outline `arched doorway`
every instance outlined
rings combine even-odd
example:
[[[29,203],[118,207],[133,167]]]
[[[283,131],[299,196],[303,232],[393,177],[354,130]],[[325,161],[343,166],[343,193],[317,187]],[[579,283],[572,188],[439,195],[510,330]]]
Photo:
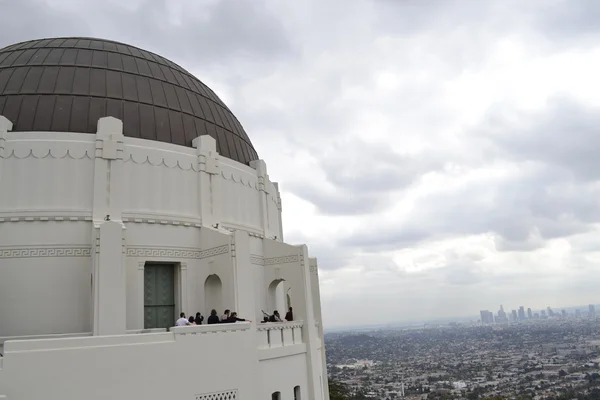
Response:
[[[211,310],[213,309],[217,310],[217,313],[223,313],[222,294],[222,282],[218,275],[214,274],[208,276],[204,284],[205,306],[205,315],[210,315]]]
[[[283,279],[278,279],[273,281],[272,281],[268,288],[268,297],[267,301],[268,309],[268,313],[271,313],[275,310],[279,311],[280,315],[285,316],[286,307],[285,309],[286,301],[286,296]]]
[[[286,299],[286,312],[291,306],[292,308],[292,299],[291,288],[287,288]]]

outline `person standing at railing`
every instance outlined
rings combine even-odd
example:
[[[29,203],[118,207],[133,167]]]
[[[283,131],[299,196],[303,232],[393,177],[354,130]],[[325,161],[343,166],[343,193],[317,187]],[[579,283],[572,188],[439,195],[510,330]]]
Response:
[[[211,315],[208,317],[207,324],[217,324],[220,322],[219,318],[215,309],[214,308],[211,312]]]
[[[293,314],[292,307],[289,307],[289,309],[287,313],[286,312],[285,320],[289,322],[289,321],[293,321]]]
[[[188,319],[186,318],[185,313],[181,312],[180,314],[180,318],[176,321],[176,326],[183,326],[190,325],[190,323]]]
[[[195,321],[197,325],[202,325],[203,319],[204,321],[204,316],[202,316],[200,312],[197,312],[195,317]]]
[[[230,310],[228,309],[226,309],[221,317],[221,322],[226,322],[230,317]]]

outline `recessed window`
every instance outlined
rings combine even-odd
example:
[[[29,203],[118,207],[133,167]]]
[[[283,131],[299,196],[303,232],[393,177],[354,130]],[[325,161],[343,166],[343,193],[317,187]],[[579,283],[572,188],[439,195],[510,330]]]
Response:
[[[272,395],[272,400],[281,400],[281,394],[278,390],[277,392],[273,392]]]
[[[301,390],[300,386],[295,386],[294,389],[294,400],[301,400]]]

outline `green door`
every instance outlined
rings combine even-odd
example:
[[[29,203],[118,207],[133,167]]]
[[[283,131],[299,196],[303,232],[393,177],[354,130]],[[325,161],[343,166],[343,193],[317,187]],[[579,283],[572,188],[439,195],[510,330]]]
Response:
[[[146,264],[144,268],[144,329],[157,328],[167,328],[174,325],[175,312],[174,289],[174,266],[169,264]]]

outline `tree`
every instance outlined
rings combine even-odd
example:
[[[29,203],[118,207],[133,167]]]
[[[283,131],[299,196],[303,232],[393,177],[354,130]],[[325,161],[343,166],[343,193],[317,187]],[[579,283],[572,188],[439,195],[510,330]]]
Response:
[[[345,385],[340,382],[333,380],[329,380],[328,384],[329,390],[330,400],[352,400],[348,389]]]

